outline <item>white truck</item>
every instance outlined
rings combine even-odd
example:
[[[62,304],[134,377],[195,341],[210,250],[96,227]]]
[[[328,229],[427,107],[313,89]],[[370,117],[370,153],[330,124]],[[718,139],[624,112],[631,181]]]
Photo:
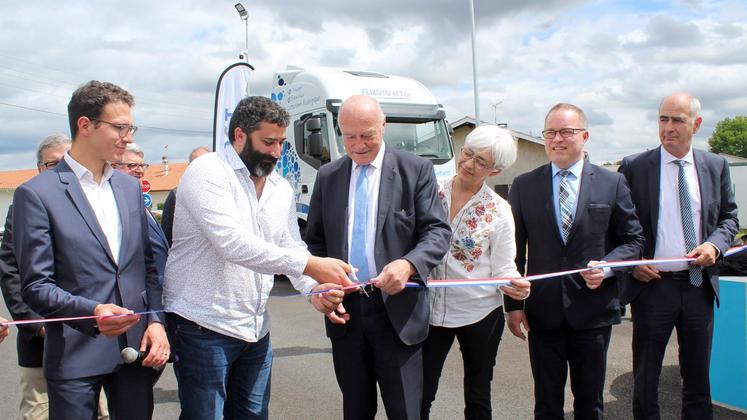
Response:
[[[289,181],[295,190],[299,223],[303,230],[308,214],[310,199],[319,166],[346,155],[337,124],[337,117],[340,105],[348,97],[357,94],[363,94],[377,98],[387,119],[384,137],[387,146],[411,152],[431,160],[437,177],[442,178],[453,176],[455,172],[454,157],[450,128],[446,121],[444,108],[424,85],[413,79],[372,72],[319,67],[304,67],[288,66],[286,70],[276,73],[274,77],[271,99],[279,103],[290,113],[291,119],[287,132],[287,139],[277,166],[278,173]]]

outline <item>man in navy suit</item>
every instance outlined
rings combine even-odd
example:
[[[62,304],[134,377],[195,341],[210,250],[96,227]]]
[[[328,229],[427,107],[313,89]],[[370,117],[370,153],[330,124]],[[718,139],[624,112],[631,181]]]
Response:
[[[551,162],[516,178],[508,195],[516,223],[517,267],[520,272],[529,275],[591,267],[600,261],[615,261],[639,258],[643,240],[627,184],[622,176],[584,161],[584,146],[590,136],[584,111],[574,105],[562,103],[551,108],[546,117],[543,134],[546,152]],[[594,269],[583,273],[533,282],[531,295],[524,301],[515,301],[506,296],[506,308],[509,316],[508,327],[513,334],[524,339],[523,327],[528,331],[530,360],[535,386],[535,419],[563,419],[564,391],[569,368],[571,375],[571,387],[574,397],[574,416],[578,419],[603,419],[603,393],[607,355],[612,325],[620,322],[619,291],[615,273],[608,269]]]
[[[132,125],[131,108],[135,102],[128,92],[113,84],[90,81],[75,91],[67,107],[73,140],[71,149],[53,170],[44,172],[17,188],[14,197],[14,243],[21,277],[23,298],[32,310],[45,318],[94,316],[95,318],[46,324],[44,371],[48,386],[51,419],[91,419],[95,417],[98,396],[103,386],[107,395],[110,413],[115,418],[151,418],[153,406],[153,367],[164,365],[169,355],[169,348],[160,313],[136,314],[161,309],[161,290],[148,238],[147,216],[142,202],[142,194],[136,180],[112,169],[109,163],[119,161],[136,128]],[[123,365],[119,353],[126,346],[150,351],[141,364]]]
[[[659,127],[660,147],[624,159],[619,171],[628,179],[645,239],[643,258],[676,258],[684,255],[697,259],[692,263],[671,263],[664,265],[645,265],[634,268],[626,286],[626,300],[630,301],[633,318],[633,362],[634,384],[633,413],[635,419],[659,419],[658,386],[665,349],[673,328],[677,329],[682,390],[682,419],[709,419],[713,416],[710,392],[709,371],[714,314],[713,301],[719,297],[717,261],[729,247],[738,229],[737,211],[727,161],[722,157],[692,147],[692,139],[702,123],[700,100],[686,93],[677,93],[664,98],[659,109]]]
[[[358,270],[356,279],[361,282],[373,282],[375,287],[364,287],[366,293],[348,293],[341,305],[325,319],[327,334],[331,339],[336,377],[343,396],[344,419],[374,419],[377,409],[377,381],[380,387],[388,419],[419,419],[422,396],[422,343],[427,336],[429,317],[429,301],[426,287],[405,288],[406,281],[416,281],[425,287],[430,270],[439,263],[448,249],[451,232],[437,194],[437,183],[431,163],[423,158],[385,146],[383,141],[385,117],[377,101],[369,96],[357,95],[346,100],[339,110],[339,126],[347,156],[321,167],[312,194],[305,239],[312,255],[345,259]]]
[[[161,227],[149,210],[146,208],[148,223],[149,238],[159,277],[159,283],[163,285],[166,261],[168,256],[169,245],[166,237]],[[140,147],[134,143],[128,144],[121,161],[112,164],[113,167],[137,179],[142,188],[142,178],[150,164],[144,163],[144,153]]]

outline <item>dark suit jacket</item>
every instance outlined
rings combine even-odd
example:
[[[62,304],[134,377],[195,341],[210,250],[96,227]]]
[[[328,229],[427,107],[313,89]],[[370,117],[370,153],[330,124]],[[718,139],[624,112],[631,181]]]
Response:
[[[639,258],[643,240],[627,184],[621,175],[588,163],[584,163],[580,182],[576,215],[566,244],[564,245],[556,220],[552,184],[552,169],[549,163],[514,179],[509,195],[516,226],[517,256],[516,263],[520,272],[531,275],[586,267],[590,260],[619,261]],[[558,327],[564,318],[572,328],[579,330],[603,327],[620,321],[618,281],[615,276],[606,278],[596,290],[589,289],[579,274],[532,282],[532,294],[523,304],[530,328],[551,329]],[[506,310],[522,309],[522,303],[506,297]]]
[[[21,295],[21,283],[16,259],[13,246],[13,227],[12,220],[13,206],[11,205],[8,210],[4,233],[0,247],[0,284],[5,301],[11,315],[14,320],[40,319],[41,317],[29,308],[24,302]],[[19,367],[37,368],[42,366],[43,357],[44,339],[38,335],[43,324],[33,324],[29,325],[18,325],[17,351]]]
[[[377,272],[381,271],[385,265],[394,260],[403,258],[412,263],[418,273],[412,279],[425,285],[431,269],[440,262],[448,249],[451,232],[438,197],[438,189],[432,163],[413,154],[385,148],[379,191],[376,225],[376,246],[374,252]],[[347,206],[352,160],[347,156],[320,167],[311,199],[306,232],[306,241],[312,254],[323,257],[332,257],[347,261],[348,257],[347,234]],[[407,288],[398,294],[384,297],[387,313],[391,322],[402,341],[409,345],[422,342],[427,337],[429,317],[429,301],[426,287],[418,288]],[[328,337],[336,338],[345,334],[346,326],[333,324],[326,320]]]
[[[161,291],[148,237],[147,220],[139,186],[135,179],[115,170],[110,181],[119,212],[122,229],[121,245],[118,264],[112,257],[104,234],[75,174],[64,160],[53,170],[44,172],[19,187],[14,194],[14,243],[21,276],[23,300],[37,313],[47,318],[90,316],[98,303],[113,303],[138,312],[161,309]],[[138,347],[148,322],[162,320],[162,314],[147,315],[118,339],[111,339],[97,333],[92,320],[47,323],[44,362],[45,375],[49,379],[71,379],[111,373],[121,363],[120,346]]]
[[[701,197],[701,236],[704,242],[710,242],[717,246],[721,257],[729,247],[734,236],[738,229],[737,212],[727,160],[712,153],[693,148],[693,156]],[[632,194],[645,239],[643,258],[653,258],[656,245],[656,236],[660,211],[659,207],[661,154],[660,147],[639,154],[624,158],[619,170],[627,179],[631,187]],[[626,292],[624,298],[626,302],[633,301],[645,284],[636,280],[631,276],[627,277]],[[717,265],[705,268],[717,299],[719,295],[718,274]],[[678,213],[671,217],[680,217]]]
[[[169,247],[172,245],[173,241],[172,242],[173,225],[175,206],[176,200],[177,188],[173,188],[169,193],[164,203],[162,215],[161,220],[161,226],[167,240]]]
[[[158,275],[160,285],[163,285],[165,271],[165,267],[169,249],[169,245],[161,227],[152,215],[148,214],[147,216],[149,241],[151,246]]]

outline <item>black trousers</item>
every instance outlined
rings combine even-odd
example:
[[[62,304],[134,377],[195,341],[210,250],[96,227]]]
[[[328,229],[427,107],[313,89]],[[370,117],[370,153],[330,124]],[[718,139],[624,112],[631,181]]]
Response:
[[[421,410],[421,419],[428,419],[432,403],[435,399],[443,366],[455,338],[458,340],[462,356],[464,372],[464,383],[465,419],[492,419],[491,400],[491,385],[497,352],[504,326],[504,316],[502,306],[492,311],[481,320],[472,324],[454,328],[430,326],[428,337],[423,345],[423,371],[424,383],[423,402]]]
[[[633,413],[635,419],[659,419],[658,388],[665,350],[673,329],[676,328],[679,348],[679,360],[682,379],[682,419],[707,420],[713,418],[710,390],[709,373],[714,314],[713,306],[714,294],[707,278],[700,287],[690,285],[687,271],[672,273],[663,273],[661,280],[653,280],[645,285],[638,296],[631,304],[633,319],[633,361],[634,383]]]
[[[105,375],[65,380],[53,380],[47,379],[49,403],[49,414],[51,420],[95,420],[98,415],[98,407],[99,395],[103,386],[107,397],[109,413],[112,420],[133,419],[143,420],[152,418],[154,404],[153,395],[153,385],[156,372],[152,369],[135,363],[122,365],[119,369],[112,373]]]
[[[343,395],[343,412],[345,420],[357,420],[374,419],[377,411],[377,383],[378,383],[388,420],[415,420],[419,418],[422,395],[422,344],[406,345],[400,339],[389,320],[380,291],[376,289],[367,296],[356,293],[346,296],[344,300],[345,308],[350,315],[345,336],[331,339],[335,372],[338,383]]]
[[[603,393],[608,349],[611,335],[611,326],[607,326],[585,330],[574,330],[564,320],[560,327],[550,330],[531,329],[528,336],[530,361],[534,380],[535,402],[535,419],[564,419],[564,392],[569,370],[572,393],[574,397],[574,419],[603,419]]]

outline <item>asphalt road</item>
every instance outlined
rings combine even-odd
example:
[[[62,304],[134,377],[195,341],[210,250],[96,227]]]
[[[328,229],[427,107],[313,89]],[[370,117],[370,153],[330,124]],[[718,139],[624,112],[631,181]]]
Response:
[[[334,378],[330,344],[324,333],[322,318],[302,297],[288,297],[294,293],[287,282],[277,282],[269,309],[272,315],[272,339],[275,355],[272,377],[272,391],[270,417],[274,419],[330,419],[341,418],[342,397]],[[528,419],[532,417],[533,402],[532,381],[525,343],[514,337],[506,329],[500,346],[492,390],[494,419]],[[630,347],[632,330],[630,321],[626,320],[614,329],[608,356],[607,379],[604,394],[606,417],[610,419],[631,419],[632,371],[632,359]],[[463,419],[462,370],[458,345],[454,345],[448,357],[440,383],[439,393],[433,407],[433,419]],[[0,419],[16,419],[19,399],[15,333],[0,345],[0,396]],[[663,419],[678,419],[680,411],[680,381],[677,360],[676,340],[673,336],[666,354],[660,388],[660,401]],[[173,372],[169,366],[155,387],[155,420],[177,419],[179,413],[178,394]],[[746,414],[715,406],[715,419],[747,419]],[[572,418],[572,399],[568,386],[566,392],[566,418]],[[8,319],[5,305],[1,305],[0,314]],[[380,403],[378,419],[384,419],[383,407]]]

